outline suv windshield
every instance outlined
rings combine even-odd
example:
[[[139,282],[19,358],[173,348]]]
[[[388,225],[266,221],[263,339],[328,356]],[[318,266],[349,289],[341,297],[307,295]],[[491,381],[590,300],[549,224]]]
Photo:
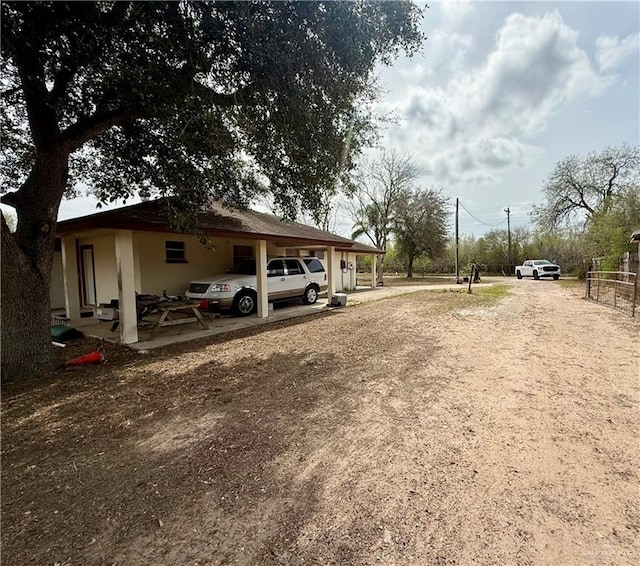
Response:
[[[252,275],[256,275],[256,265],[255,260],[246,260],[235,265],[233,268],[229,269],[227,273],[232,274]]]

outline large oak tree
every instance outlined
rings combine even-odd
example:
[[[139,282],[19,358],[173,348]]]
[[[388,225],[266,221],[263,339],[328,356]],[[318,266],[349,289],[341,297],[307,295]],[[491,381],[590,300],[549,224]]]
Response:
[[[65,192],[71,192],[82,180],[105,202],[141,193],[172,195],[191,212],[213,197],[234,205],[245,205],[258,192],[270,191],[283,213],[293,216],[299,208],[314,209],[340,172],[350,166],[344,143],[348,138],[351,151],[356,151],[369,119],[359,102],[368,93],[375,64],[390,62],[401,49],[412,54],[423,41],[418,30],[419,8],[408,2],[3,2],[1,8],[3,201],[18,210],[18,228],[13,234],[2,218],[2,380],[26,378],[40,374],[52,362],[49,329],[49,286],[58,208]]]

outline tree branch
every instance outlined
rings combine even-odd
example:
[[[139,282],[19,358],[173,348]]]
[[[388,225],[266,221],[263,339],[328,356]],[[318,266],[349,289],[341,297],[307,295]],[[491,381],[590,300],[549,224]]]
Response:
[[[138,117],[132,111],[121,109],[102,112],[81,119],[64,130],[62,134],[62,143],[70,153],[78,149],[84,144],[114,126],[127,124],[132,122]]]

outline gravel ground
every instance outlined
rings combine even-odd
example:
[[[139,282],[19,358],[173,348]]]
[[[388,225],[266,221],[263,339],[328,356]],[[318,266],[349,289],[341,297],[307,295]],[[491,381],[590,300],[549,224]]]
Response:
[[[581,300],[580,293],[551,282],[515,281],[507,297],[494,302],[477,289],[473,295],[443,291],[420,292],[178,346],[143,356],[109,345],[106,365],[57,373],[37,383],[4,387],[2,402],[2,559],[5,564],[103,565],[108,564],[357,564],[638,564],[639,558],[640,506],[638,484],[638,351],[640,324],[616,312]],[[84,342],[74,347],[79,351],[92,345]]]

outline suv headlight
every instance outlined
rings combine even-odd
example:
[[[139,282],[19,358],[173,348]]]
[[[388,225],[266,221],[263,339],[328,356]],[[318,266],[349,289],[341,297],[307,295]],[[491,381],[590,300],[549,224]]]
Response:
[[[211,293],[212,292],[227,292],[231,291],[231,288],[229,284],[212,284],[210,288]]]

